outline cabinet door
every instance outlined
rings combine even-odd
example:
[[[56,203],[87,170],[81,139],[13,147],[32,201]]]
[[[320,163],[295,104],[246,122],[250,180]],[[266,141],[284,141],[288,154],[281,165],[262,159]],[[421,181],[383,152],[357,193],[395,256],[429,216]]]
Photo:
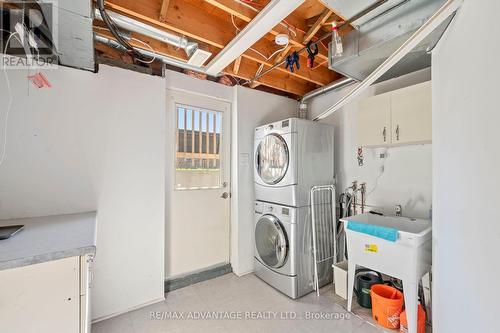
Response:
[[[11,333],[53,333],[57,332],[76,333],[80,332],[80,314],[79,261],[79,257],[72,257],[63,259],[0,271],[0,331]]]
[[[358,139],[358,146],[383,146],[391,143],[391,129],[390,94],[383,94],[368,98],[360,102],[360,105],[358,113],[358,131],[357,135]]]
[[[90,332],[91,323],[90,300],[90,287],[92,279],[92,268],[93,256],[90,255],[80,256],[80,333],[86,333]]]
[[[395,91],[391,95],[392,125],[392,143],[396,144],[421,143],[432,142],[432,110],[431,87],[431,81]]]

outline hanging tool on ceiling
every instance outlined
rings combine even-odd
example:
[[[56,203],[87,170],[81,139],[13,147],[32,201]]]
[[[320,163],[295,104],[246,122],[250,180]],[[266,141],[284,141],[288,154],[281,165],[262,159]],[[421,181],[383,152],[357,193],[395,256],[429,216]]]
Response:
[[[289,69],[291,71],[290,72],[294,73],[295,68],[295,66],[298,71],[300,68],[300,61],[299,54],[296,52],[294,52],[286,57],[286,62],[285,69]]]
[[[308,54],[307,67],[312,68],[314,67],[314,63],[316,55],[318,55],[319,51],[318,46],[317,44],[313,44],[311,43],[313,42],[309,41],[306,46],[306,49]]]

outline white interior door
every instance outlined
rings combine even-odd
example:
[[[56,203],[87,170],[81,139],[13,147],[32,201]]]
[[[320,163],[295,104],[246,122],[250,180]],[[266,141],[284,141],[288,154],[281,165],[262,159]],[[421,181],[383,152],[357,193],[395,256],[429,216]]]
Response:
[[[166,278],[177,276],[220,264],[229,262],[230,250],[230,232],[229,228],[230,214],[230,115],[231,105],[227,102],[178,91],[168,91],[168,118],[167,143],[169,152],[167,163],[170,167],[167,193],[171,195],[167,198],[166,253]]]

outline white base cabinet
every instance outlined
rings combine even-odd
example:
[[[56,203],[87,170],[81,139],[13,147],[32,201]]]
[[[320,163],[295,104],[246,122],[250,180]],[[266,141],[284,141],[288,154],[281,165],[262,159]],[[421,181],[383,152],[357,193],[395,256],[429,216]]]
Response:
[[[89,302],[88,298],[90,278],[90,256],[83,256],[79,257],[72,257],[0,271],[0,332],[17,333],[90,333]]]
[[[415,144],[432,142],[432,112],[431,81],[419,84],[368,98],[360,102],[357,121],[358,133],[358,146],[365,147],[378,147],[383,146]]]

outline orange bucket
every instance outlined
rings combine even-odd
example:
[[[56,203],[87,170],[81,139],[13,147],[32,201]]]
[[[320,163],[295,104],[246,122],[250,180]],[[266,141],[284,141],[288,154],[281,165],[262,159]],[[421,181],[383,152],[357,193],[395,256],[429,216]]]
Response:
[[[418,319],[417,332],[420,333],[425,333],[426,331],[426,314],[422,306],[419,303],[418,308]],[[407,322],[406,311],[403,311],[400,316],[400,323],[401,325],[400,332],[404,333],[408,332],[408,327]]]
[[[403,307],[404,300],[403,293],[395,288],[381,284],[376,284],[371,287],[372,311],[373,319],[379,324],[387,328],[394,329],[398,329],[400,326],[400,317]]]

